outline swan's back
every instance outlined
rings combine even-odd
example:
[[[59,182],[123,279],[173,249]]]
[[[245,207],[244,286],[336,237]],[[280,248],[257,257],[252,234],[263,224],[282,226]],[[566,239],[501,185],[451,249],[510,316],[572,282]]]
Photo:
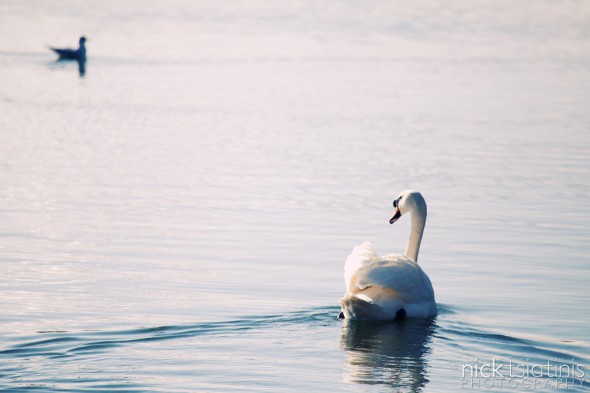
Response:
[[[345,280],[347,292],[341,303],[345,317],[357,319],[395,319],[401,309],[409,317],[428,317],[436,314],[436,307],[434,299],[434,293],[430,280],[417,263],[404,256],[392,254],[379,257],[371,243],[366,242],[354,248],[345,263]]]

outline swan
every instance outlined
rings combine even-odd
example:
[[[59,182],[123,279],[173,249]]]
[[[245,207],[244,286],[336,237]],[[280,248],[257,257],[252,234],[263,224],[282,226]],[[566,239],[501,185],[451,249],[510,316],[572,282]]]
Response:
[[[380,258],[371,243],[366,241],[352,250],[345,263],[344,273],[346,292],[340,303],[342,311],[339,317],[360,320],[396,320],[406,317],[427,318],[436,315],[436,306],[433,288],[429,278],[417,263],[418,254],[426,222],[427,210],[426,202],[419,192],[412,190],[402,191],[393,202],[394,214],[389,223],[393,224],[404,214],[411,213],[411,230],[404,255],[388,254]]]

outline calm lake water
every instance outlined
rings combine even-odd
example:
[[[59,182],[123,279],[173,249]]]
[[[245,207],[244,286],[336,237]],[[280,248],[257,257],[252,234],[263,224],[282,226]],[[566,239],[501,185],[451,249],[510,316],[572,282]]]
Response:
[[[231,392],[343,391],[358,392],[545,391],[590,391],[590,4],[584,1],[472,2],[235,1],[223,4],[211,1],[4,1],[0,8],[0,391],[79,392]],[[403,252],[409,229],[409,217],[389,226],[393,198],[406,187],[422,191],[430,212],[419,260],[433,282],[440,313],[434,320],[368,324],[337,320],[338,302],[344,291],[343,263],[354,246],[370,239],[380,253]],[[58,63],[46,46],[73,47],[81,34],[87,35],[88,59],[83,77],[75,63]]]

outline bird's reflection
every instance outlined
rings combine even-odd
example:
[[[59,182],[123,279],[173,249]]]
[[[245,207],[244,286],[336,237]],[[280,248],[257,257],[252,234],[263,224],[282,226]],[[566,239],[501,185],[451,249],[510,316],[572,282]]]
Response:
[[[80,78],[85,78],[87,69],[87,64],[85,59],[77,60],[79,59],[57,59],[56,61],[48,64],[52,68],[71,68],[70,65],[74,65],[71,63],[76,63],[77,65],[78,73]]]
[[[76,60],[78,64],[79,76],[83,78],[85,76],[86,72],[86,59],[82,59],[80,60]]]
[[[344,375],[345,381],[349,383],[370,384],[385,384],[400,389],[414,392],[419,391],[425,386],[428,381],[426,373],[427,367],[427,355],[430,351],[430,342],[436,326],[434,319],[423,320],[415,319],[407,319],[399,322],[365,322],[349,320],[343,320],[341,340],[341,347],[348,355],[348,363]]]

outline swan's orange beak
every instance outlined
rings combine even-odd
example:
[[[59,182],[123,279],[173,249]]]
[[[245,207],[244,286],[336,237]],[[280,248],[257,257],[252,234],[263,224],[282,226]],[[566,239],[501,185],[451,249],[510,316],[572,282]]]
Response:
[[[398,220],[401,216],[401,213],[398,207],[395,207],[394,211],[394,215],[393,216],[389,221],[390,224],[392,224]]]

